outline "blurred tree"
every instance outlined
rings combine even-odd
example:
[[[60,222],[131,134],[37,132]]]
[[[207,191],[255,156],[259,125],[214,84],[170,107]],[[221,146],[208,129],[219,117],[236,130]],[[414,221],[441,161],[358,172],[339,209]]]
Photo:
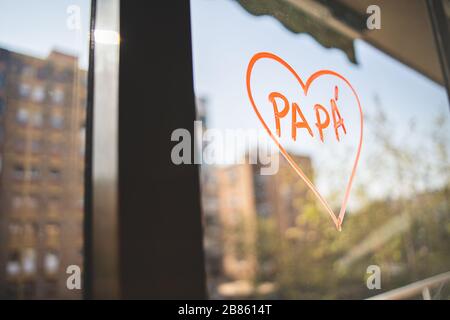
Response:
[[[367,267],[372,264],[380,265],[382,274],[382,291],[390,290],[450,270],[450,154],[448,138],[450,131],[446,113],[438,118],[424,139],[406,144],[404,139],[394,140],[388,128],[393,128],[380,107],[377,113],[369,119],[376,148],[372,148],[369,179],[355,186],[354,195],[361,204],[358,210],[347,215],[343,232],[337,232],[327,216],[318,206],[314,198],[309,195],[301,203],[295,226],[282,233],[276,226],[275,217],[258,217],[258,227],[257,256],[259,269],[255,279],[256,284],[269,281],[276,284],[275,297],[290,299],[364,298],[381,293],[367,289],[365,280]],[[386,184],[384,197],[372,198],[367,191],[372,180],[389,173],[392,184]],[[442,286],[434,293],[434,298],[449,298],[448,286]],[[410,135],[417,130],[415,123],[411,122],[409,128]]]

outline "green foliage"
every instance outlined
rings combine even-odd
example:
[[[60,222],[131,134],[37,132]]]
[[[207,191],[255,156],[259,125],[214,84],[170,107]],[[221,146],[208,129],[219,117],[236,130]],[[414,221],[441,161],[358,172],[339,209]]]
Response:
[[[311,196],[299,206],[296,224],[287,230],[280,230],[275,217],[258,218],[258,229],[257,254],[259,268],[256,283],[269,282],[276,284],[275,298],[296,299],[317,299],[340,298],[359,299],[382,293],[368,290],[366,286],[366,268],[373,263],[380,266],[382,274],[382,291],[391,290],[428,277],[450,270],[450,166],[448,145],[446,133],[443,122],[438,120],[430,139],[430,150],[434,150],[433,154],[422,155],[423,146],[419,145],[412,148],[405,145],[395,145],[387,135],[381,134],[375,139],[380,147],[377,160],[379,166],[393,164],[396,175],[396,186],[385,186],[400,188],[408,192],[400,192],[393,198],[372,199],[366,194],[364,185],[359,185],[354,195],[360,199],[362,204],[357,211],[348,213],[342,232],[336,231],[328,216],[318,206]],[[439,176],[444,182],[438,187],[421,188],[418,182],[430,179],[430,175]],[[437,289],[436,298],[449,298],[449,291],[445,286]],[[375,125],[382,128],[386,125],[386,117],[380,114]],[[378,174],[380,168],[373,166],[373,172]],[[350,256],[350,263],[340,263]]]

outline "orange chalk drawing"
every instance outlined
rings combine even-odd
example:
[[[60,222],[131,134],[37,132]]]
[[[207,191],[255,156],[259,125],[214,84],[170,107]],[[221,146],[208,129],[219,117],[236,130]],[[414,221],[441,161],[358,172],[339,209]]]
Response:
[[[314,109],[316,114],[316,118],[317,120],[316,125],[319,131],[320,139],[323,143],[324,142],[323,135],[323,130],[329,126],[330,120],[329,115],[326,109],[326,108],[319,104],[315,104]],[[322,118],[320,115],[320,110],[325,116],[325,120],[321,122]]]
[[[282,154],[300,177],[312,191],[329,214],[337,229],[341,231],[352,184],[355,176],[360,156],[363,139],[363,113],[360,101],[357,93],[349,81],[343,76],[336,72],[329,70],[321,70],[314,73],[304,82],[292,67],[285,61],[273,53],[265,52],[261,52],[254,55],[251,59],[248,65],[246,75],[246,85],[248,96],[254,111],[265,129]],[[251,83],[251,78],[253,69],[257,61],[263,59],[267,59],[275,61],[284,67],[295,77],[303,91],[306,97],[310,87],[313,82],[320,77],[325,76],[331,76],[340,79],[346,83],[351,90],[356,100],[360,119],[360,125],[359,140],[355,158],[347,184],[339,213],[339,215],[335,215],[329,205],[300,167],[293,159],[281,144],[277,137],[281,137],[280,119],[288,115],[289,109],[289,103],[286,97],[278,92],[273,92],[269,94],[269,100],[273,105],[276,129],[276,136],[270,129],[259,111],[252,94]],[[330,125],[330,121],[333,121],[334,132],[337,140],[340,141],[339,130],[345,135],[347,131],[337,105],[339,94],[339,88],[335,86],[334,99],[330,99],[331,109],[331,119],[327,110],[321,104],[315,104],[314,108],[316,116],[316,126],[318,130],[320,139],[323,143],[323,130]],[[291,136],[295,142],[297,135],[297,129],[302,128],[306,129],[311,136],[314,137],[312,130],[298,105],[293,102],[292,109],[292,127]],[[283,106],[281,110],[278,106],[277,99],[282,100]],[[302,120],[297,122],[297,115]]]
[[[338,88],[339,87],[335,86],[335,99],[330,99],[330,103],[332,107],[332,114],[335,132],[336,138],[339,142],[340,140],[338,130],[339,127],[342,127],[344,134],[346,134],[346,129],[344,123],[344,122],[341,116],[338,108],[336,104],[336,102],[338,99]]]
[[[305,117],[302,112],[297,103],[293,103],[292,120],[292,125],[291,134],[294,141],[296,141],[297,129],[302,128],[306,128],[311,136],[311,137],[315,137]],[[298,113],[302,120],[302,122],[298,123],[296,117]]]

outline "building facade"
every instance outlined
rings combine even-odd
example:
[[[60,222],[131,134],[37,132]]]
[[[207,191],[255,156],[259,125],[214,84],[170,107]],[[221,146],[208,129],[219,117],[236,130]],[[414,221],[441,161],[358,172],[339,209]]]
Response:
[[[83,252],[84,154],[85,112],[87,87],[86,72],[79,69],[78,58],[53,50],[45,60],[38,58],[0,49],[0,247],[0,297],[10,299],[81,298],[81,290],[68,290],[66,286],[66,268],[70,265],[82,266]]]
[[[275,257],[271,257],[268,261],[259,261],[258,254],[259,241],[258,226],[259,220],[269,219],[275,222],[278,235],[288,235],[289,229],[296,226],[296,219],[303,211],[305,205],[313,201],[308,188],[295,172],[284,158],[280,156],[278,173],[271,175],[261,175],[261,165],[246,163],[224,166],[202,166],[202,199],[205,222],[205,250],[207,262],[208,279],[210,295],[215,298],[248,298],[272,290],[273,284],[267,283],[262,286],[255,285],[257,281],[258,270],[262,268],[276,269],[277,262]],[[314,180],[311,158],[294,154],[293,159],[300,165],[306,174]]]
[[[277,223],[278,229],[281,233],[285,233],[289,228],[295,226],[298,215],[302,213],[302,209],[306,203],[311,201],[310,191],[305,182],[299,177],[285,158],[279,155],[279,168],[277,173],[273,175],[260,175],[261,166],[257,164],[253,166],[253,180],[256,211],[260,217],[270,217],[275,219]],[[314,173],[311,158],[307,156],[297,155],[291,155],[292,159],[299,165],[312,182],[314,180]]]

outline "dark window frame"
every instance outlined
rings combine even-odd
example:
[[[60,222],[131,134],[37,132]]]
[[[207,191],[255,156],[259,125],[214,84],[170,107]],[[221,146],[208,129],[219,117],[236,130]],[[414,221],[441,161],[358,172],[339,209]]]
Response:
[[[450,33],[449,31],[450,27],[447,21],[443,5],[441,0],[427,0],[427,4],[428,12],[432,26],[438,53],[439,58],[443,74],[448,97],[450,103],[450,41],[447,39],[450,39]]]
[[[195,112],[190,24],[190,1],[161,2],[145,1],[120,1],[120,32],[122,40],[120,47],[119,77],[118,132],[111,131],[109,124],[103,122],[95,105],[95,65],[99,63],[95,54],[94,41],[91,36],[88,78],[88,101],[86,131],[85,204],[85,231],[84,298],[193,299],[206,299],[206,279],[204,261],[200,196],[199,170],[198,165],[175,166],[170,159],[170,153],[173,143],[170,138],[172,131],[178,128],[187,128],[193,136]],[[116,148],[118,157],[117,171],[109,171],[103,181],[99,181],[95,173],[101,164],[93,148],[96,139],[101,139],[106,134],[118,137],[117,142],[106,148]],[[93,0],[91,12],[91,34],[107,8],[101,0]],[[118,221],[104,221],[105,214],[115,214]],[[117,191],[117,206],[111,205],[112,199],[105,195],[114,195]],[[101,244],[104,239],[110,239],[108,248]]]

